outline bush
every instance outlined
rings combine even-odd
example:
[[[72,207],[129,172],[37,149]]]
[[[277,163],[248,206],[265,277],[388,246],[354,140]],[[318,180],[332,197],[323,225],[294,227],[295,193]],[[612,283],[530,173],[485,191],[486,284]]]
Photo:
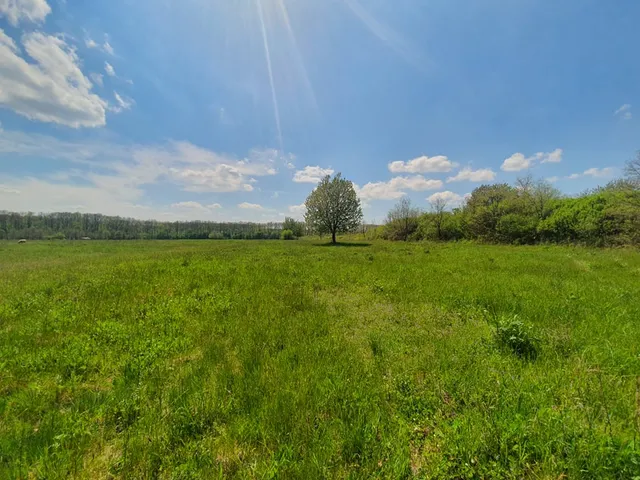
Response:
[[[216,240],[221,240],[225,239],[225,237],[223,233],[219,232],[211,232],[208,236],[209,239]]]
[[[521,358],[534,359],[538,356],[539,340],[535,335],[531,326],[527,325],[515,315],[509,318],[503,318],[498,321],[495,331],[495,337],[497,344],[501,347],[509,350]]]
[[[533,216],[529,216],[521,214],[508,214],[503,216],[498,220],[497,227],[497,232],[501,241],[508,243],[528,244],[535,243],[538,224],[538,219]]]
[[[293,231],[289,230],[283,230],[281,234],[281,240],[294,240],[295,238]]]

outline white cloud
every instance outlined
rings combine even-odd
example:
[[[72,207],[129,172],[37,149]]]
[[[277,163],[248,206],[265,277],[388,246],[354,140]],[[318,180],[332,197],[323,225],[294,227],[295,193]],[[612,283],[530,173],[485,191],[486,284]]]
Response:
[[[482,182],[491,181],[495,179],[496,173],[490,169],[484,169],[472,170],[469,166],[460,171],[455,176],[447,178],[447,182],[465,181],[478,182]]]
[[[246,202],[245,202],[238,204],[238,207],[242,209],[259,210],[264,210],[264,207],[258,204],[254,204]]]
[[[297,171],[294,176],[293,181],[297,183],[318,183],[327,175],[332,175],[334,172],[334,170],[329,168],[328,169],[322,168],[318,166],[307,166],[302,170]]]
[[[388,183],[391,187],[400,190],[412,190],[416,191],[433,190],[439,189],[443,187],[443,182],[440,180],[428,179],[420,175],[415,176],[405,177],[393,177]]]
[[[433,203],[440,200],[445,202],[447,206],[452,207],[460,206],[464,201],[465,197],[450,191],[445,191],[441,192],[438,192],[431,195],[426,199],[431,203]]]
[[[562,162],[563,150],[559,148],[549,153],[539,152],[530,157],[526,157],[521,153],[514,153],[510,158],[505,159],[501,167],[502,170],[508,172],[515,172],[524,170],[530,168],[535,165],[536,162],[543,163],[557,163]]]
[[[614,112],[614,116],[619,116],[623,119],[626,120],[630,120],[632,119],[631,104],[624,104]]]
[[[101,87],[105,86],[104,85],[103,79],[103,75],[101,74],[95,73],[91,73],[89,76],[90,78],[93,82]]]
[[[17,44],[0,29],[0,105],[32,120],[61,124],[75,128],[104,126],[106,122],[106,113],[107,103],[97,95],[91,92],[92,84],[80,69],[80,62],[74,49],[66,43],[64,39],[35,32],[26,34],[21,38],[27,55],[36,63],[27,62],[22,56]]]
[[[406,194],[405,192],[395,189],[387,182],[370,182],[360,188],[356,186],[356,191],[361,200],[365,202],[372,200],[392,200],[401,198]]]
[[[603,168],[591,168],[584,171],[584,175],[594,177],[600,178],[604,178],[613,176],[615,168],[610,167]]]
[[[21,193],[20,190],[15,189],[4,185],[0,185],[0,195],[5,194],[12,194],[18,195]]]
[[[297,215],[301,215],[305,213],[306,211],[306,207],[304,203],[303,204],[290,206],[288,207],[288,211],[293,214]]]
[[[57,181],[81,180],[97,189],[109,191],[119,200],[136,201],[143,196],[142,186],[168,181],[188,192],[219,192],[252,191],[256,178],[276,174],[274,166],[277,159],[272,156],[277,151],[265,150],[253,150],[245,159],[239,159],[217,153],[186,142],[171,142],[167,144],[146,146],[124,146],[106,143],[84,142],[63,142],[49,136],[4,130],[0,135],[0,154],[13,159],[18,156],[69,161],[81,167],[91,166],[93,172],[74,171],[58,172]],[[49,208],[49,203],[45,202],[38,208]]]
[[[203,205],[198,202],[192,201],[181,202],[172,204],[170,208],[179,209],[197,210],[201,211],[208,212],[209,208]]]
[[[235,167],[225,164],[221,164],[205,169],[184,169],[174,168],[170,169],[170,173],[173,179],[178,181],[183,184],[186,191],[195,192],[218,192],[253,191],[254,187],[249,183],[244,183],[249,181]]]
[[[521,153],[514,153],[510,158],[505,159],[501,167],[501,170],[511,172],[524,170],[530,168],[532,157],[527,158]]]
[[[421,175],[408,177],[395,177],[386,182],[372,182],[368,183],[362,187],[355,186],[358,195],[362,201],[366,202],[372,200],[391,200],[398,199],[405,195],[407,190],[422,191],[442,188],[443,182],[439,180],[426,179]]]
[[[243,209],[241,214],[234,210],[224,210],[218,203],[204,204],[187,200],[164,206],[153,204],[146,193],[146,186],[162,183],[164,188],[203,191],[230,191],[239,190],[255,181],[249,174],[257,177],[271,174],[276,160],[263,150],[254,150],[244,159],[238,159],[216,153],[185,142],[171,142],[167,144],[146,146],[122,145],[92,141],[64,142],[49,136],[2,130],[0,134],[0,163],[9,158],[16,162],[22,157],[71,162],[74,168],[48,173],[41,178],[21,177],[0,174],[0,208],[12,211],[52,212],[59,211],[80,211],[147,219],[172,220],[194,220],[210,218],[221,221],[266,221],[263,217],[267,209]],[[231,178],[231,188],[228,179],[209,179],[207,184],[179,175],[186,170],[194,171],[214,169],[221,165],[236,169]]]
[[[22,21],[27,21],[33,23],[42,23],[51,12],[51,9],[46,0],[0,0],[0,17],[5,15],[11,25],[16,26]]]
[[[582,173],[575,173],[570,175],[564,178],[571,179],[576,179],[587,176],[595,178],[607,178],[612,177],[615,173],[615,168],[611,167],[606,167],[602,168],[591,168],[586,170]]]
[[[114,97],[116,100],[118,106],[111,109],[113,112],[119,113],[125,110],[129,110],[135,103],[135,100],[125,97],[126,98],[121,97],[118,93],[114,91]]]
[[[110,55],[115,55],[114,49],[113,48],[108,41],[105,41],[105,42],[102,47],[105,52]]]
[[[389,170],[394,173],[424,173],[449,172],[458,165],[452,162],[445,156],[438,156],[432,157],[422,156],[406,162],[400,161],[394,161],[388,165]]]
[[[108,35],[105,35],[105,40],[103,44],[99,44],[89,36],[88,32],[85,29],[85,47],[92,49],[99,49],[108,55],[115,56],[115,52],[113,48],[108,39]]]
[[[555,183],[560,180],[558,176],[553,176],[551,177],[546,178],[546,181],[550,183]]]
[[[537,153],[535,158],[541,161],[541,163],[561,163],[563,154],[563,149],[558,148],[552,152],[548,153]]]
[[[107,62],[105,62],[105,71],[109,77],[115,77],[116,75],[114,67],[109,63]]]

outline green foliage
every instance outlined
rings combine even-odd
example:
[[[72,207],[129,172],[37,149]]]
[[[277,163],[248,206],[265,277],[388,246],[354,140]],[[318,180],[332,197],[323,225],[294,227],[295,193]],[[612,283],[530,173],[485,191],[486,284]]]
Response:
[[[635,249],[597,249],[543,245],[524,248],[463,242],[418,244],[380,241],[352,242],[346,248],[323,248],[324,242],[304,239],[294,242],[93,241],[89,242],[0,242],[0,478],[518,478],[556,478],[631,479],[640,475],[636,393],[639,373],[640,256]]]
[[[225,239],[225,237],[223,233],[221,232],[211,232],[208,237],[209,239],[216,240],[221,240]]]
[[[293,240],[296,238],[292,230],[283,230],[281,234],[281,240]]]
[[[419,209],[413,207],[409,198],[402,198],[387,215],[387,220],[384,231],[384,238],[390,240],[400,240],[407,241],[417,232],[419,224],[418,220],[420,213]]]
[[[539,220],[535,217],[521,214],[511,213],[500,217],[496,226],[496,232],[499,240],[506,243],[521,244],[531,244],[536,242],[537,228]]]
[[[84,237],[100,240],[167,239],[205,239],[210,238],[221,239],[279,239],[282,225],[278,223],[255,224],[251,223],[223,223],[199,221],[179,222],[162,222],[151,220],[145,221],[127,218],[106,216],[98,214],[64,213],[36,214],[29,213],[25,214],[0,211],[0,239],[18,240],[24,238],[29,240],[58,239],[80,240]]]
[[[537,181],[530,176],[518,179],[516,188],[506,184],[484,185],[474,190],[463,207],[446,212],[444,203],[435,204],[432,212],[421,215],[417,222],[417,230],[411,222],[411,232],[409,236],[401,229],[409,224],[395,221],[386,225],[381,237],[391,240],[421,239],[446,241],[466,239],[486,242],[516,244],[555,243],[575,243],[594,246],[640,245],[640,189],[634,177],[614,181],[603,187],[574,198],[563,198],[558,190],[545,181]],[[389,213],[395,218],[398,207]]]
[[[535,336],[532,326],[526,324],[516,316],[504,317],[499,320],[495,328],[495,335],[497,343],[500,347],[508,349],[516,355],[523,358],[530,359],[534,359],[538,356],[539,350],[539,339]]]
[[[284,222],[282,226],[283,230],[287,230],[292,232],[294,237],[299,238],[304,236],[305,230],[305,226],[303,222],[296,221],[294,218],[286,217]]]
[[[418,220],[419,224],[417,234],[418,239],[432,240],[451,241],[460,240],[464,238],[464,227],[462,215],[446,211],[441,213],[424,213]]]
[[[342,178],[340,172],[332,178],[327,174],[308,197],[305,203],[306,210],[305,221],[312,231],[319,234],[331,234],[332,242],[336,244],[336,234],[341,233],[347,233],[353,231],[361,224],[363,216],[360,201],[353,186],[352,182]]]

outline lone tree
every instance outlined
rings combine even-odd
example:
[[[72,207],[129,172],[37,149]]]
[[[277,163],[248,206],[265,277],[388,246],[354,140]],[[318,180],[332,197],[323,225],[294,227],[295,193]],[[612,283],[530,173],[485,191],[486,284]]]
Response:
[[[360,201],[353,186],[352,182],[342,178],[340,172],[332,178],[327,174],[305,201],[306,210],[305,219],[310,229],[319,234],[332,234],[332,244],[336,244],[336,235],[354,230],[360,225],[363,217]]]

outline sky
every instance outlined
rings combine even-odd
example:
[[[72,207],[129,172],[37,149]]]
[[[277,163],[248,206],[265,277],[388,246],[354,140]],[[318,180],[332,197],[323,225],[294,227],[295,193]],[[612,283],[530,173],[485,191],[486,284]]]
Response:
[[[149,219],[271,222],[303,215],[303,202],[322,176],[339,172],[355,184],[367,221],[378,223],[401,197],[426,210],[437,197],[453,208],[468,194],[482,183],[513,182],[524,174],[546,179],[570,196],[620,177],[624,165],[640,147],[640,64],[638,60],[640,4],[637,0],[482,0],[106,0],[0,0],[0,210],[41,212],[76,211]]]

